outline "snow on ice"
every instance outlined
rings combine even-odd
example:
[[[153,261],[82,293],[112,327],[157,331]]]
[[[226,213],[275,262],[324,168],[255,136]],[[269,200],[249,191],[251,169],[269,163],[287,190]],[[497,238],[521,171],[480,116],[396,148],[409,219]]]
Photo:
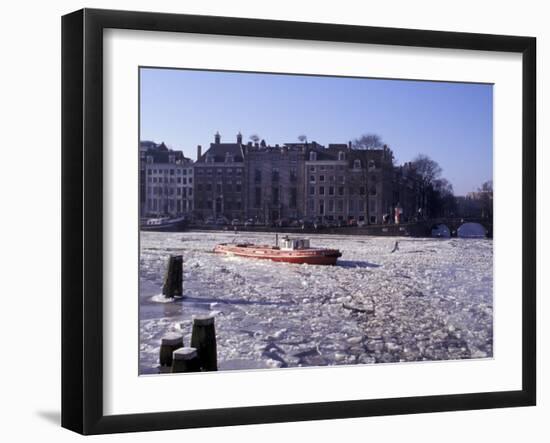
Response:
[[[343,255],[336,266],[301,265],[223,256],[211,252],[219,242],[244,241],[266,244],[274,242],[274,234],[260,233],[198,232],[170,233],[141,232],[140,269],[140,372],[144,374],[158,373],[160,338],[170,331],[184,334],[184,345],[190,343],[192,315],[210,313],[216,316],[218,362],[220,370],[355,364],[492,357],[493,321],[493,242],[485,239],[424,239],[358,236],[309,235],[313,247],[339,248]],[[167,302],[160,294],[167,259],[170,254],[183,254],[183,276],[184,298]]]

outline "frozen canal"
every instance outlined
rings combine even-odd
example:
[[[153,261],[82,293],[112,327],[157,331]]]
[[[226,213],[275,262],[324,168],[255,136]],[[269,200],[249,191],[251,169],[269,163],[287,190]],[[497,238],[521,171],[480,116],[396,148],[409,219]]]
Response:
[[[237,369],[475,358],[491,357],[493,350],[493,270],[493,242],[485,239],[426,239],[325,235],[309,235],[313,246],[338,248],[344,253],[336,266],[300,265],[222,256],[211,253],[216,243],[247,240],[256,243],[273,243],[275,235],[263,233],[189,232],[181,233],[141,232],[140,285],[140,373],[157,373],[160,339],[165,333],[175,331],[184,334],[184,345],[189,345],[193,315],[212,313],[216,316],[218,362],[220,369]],[[184,298],[168,302],[160,295],[167,258],[171,254],[181,254],[183,258],[183,280]],[[392,253],[396,240],[399,248]]]

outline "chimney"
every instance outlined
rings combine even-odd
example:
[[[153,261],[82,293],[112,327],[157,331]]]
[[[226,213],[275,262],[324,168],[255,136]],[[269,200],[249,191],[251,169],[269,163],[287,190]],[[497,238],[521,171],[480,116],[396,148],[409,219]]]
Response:
[[[221,138],[220,134],[218,133],[220,132],[216,132],[215,137],[215,144],[220,144]]]
[[[237,135],[237,144],[242,144],[242,135],[240,131]]]
[[[202,147],[201,145],[197,145],[197,160],[199,160],[202,155]]]
[[[352,147],[352,141],[349,141],[348,143],[348,147],[351,151]]]

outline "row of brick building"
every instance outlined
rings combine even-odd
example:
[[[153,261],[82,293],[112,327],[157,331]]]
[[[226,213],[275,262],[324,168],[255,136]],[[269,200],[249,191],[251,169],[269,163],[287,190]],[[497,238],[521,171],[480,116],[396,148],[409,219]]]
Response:
[[[392,152],[386,145],[380,149],[356,150],[350,144],[330,144],[326,147],[316,143],[291,143],[269,146],[265,143],[243,143],[242,134],[238,134],[234,143],[222,143],[218,132],[205,153],[199,145],[195,162],[185,157],[181,151],[172,151],[163,144],[142,141],[140,148],[140,199],[142,216],[185,215],[195,221],[224,218],[228,220],[252,220],[262,223],[271,223],[281,220],[331,220],[345,222],[352,220],[376,224],[392,217],[397,206],[402,207],[402,219],[406,220],[416,214],[422,203],[411,164],[395,167]]]

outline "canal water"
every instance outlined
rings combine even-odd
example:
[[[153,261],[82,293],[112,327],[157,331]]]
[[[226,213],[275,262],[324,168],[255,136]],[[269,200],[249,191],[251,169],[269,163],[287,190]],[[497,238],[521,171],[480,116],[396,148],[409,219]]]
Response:
[[[219,232],[176,233],[142,232],[140,266],[140,373],[158,374],[158,357],[161,337],[169,331],[183,334],[185,343],[189,344],[193,314],[215,314],[219,370],[255,369],[306,366],[343,365],[493,357],[493,242],[487,239],[429,239],[324,235],[308,235],[313,246],[340,249],[343,254],[336,267],[300,265],[221,256],[211,252],[219,242],[246,241],[265,244],[274,242],[274,234]],[[183,299],[165,300],[161,293],[164,271],[169,254],[183,255]]]

